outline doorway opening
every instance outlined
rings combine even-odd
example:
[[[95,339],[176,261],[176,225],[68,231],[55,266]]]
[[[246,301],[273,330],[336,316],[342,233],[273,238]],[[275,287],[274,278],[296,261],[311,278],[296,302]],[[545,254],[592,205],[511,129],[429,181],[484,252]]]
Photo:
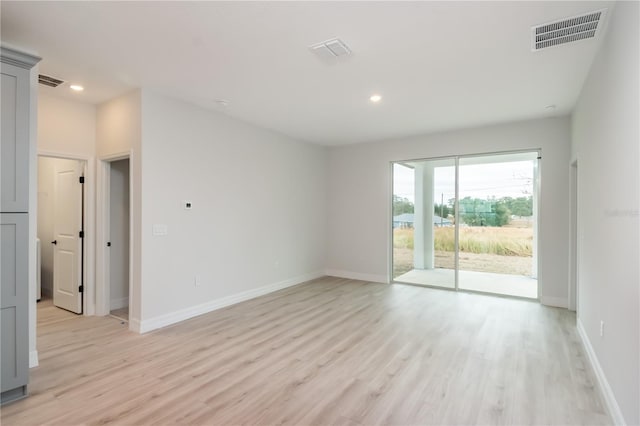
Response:
[[[392,281],[395,282],[538,299],[537,267],[538,151],[531,151],[405,161],[393,163],[392,230]]]
[[[130,314],[131,274],[130,258],[131,254],[130,246],[131,242],[130,183],[130,161],[128,157],[121,157],[103,162],[104,172],[104,246],[104,285],[103,312],[124,321],[129,321]]]
[[[55,306],[77,314],[83,314],[85,307],[84,292],[85,272],[84,222],[85,200],[84,178],[86,170],[86,162],[81,160],[38,156],[38,177],[37,262],[37,288],[38,300],[50,301]]]
[[[129,263],[130,217],[129,168],[129,158],[110,162],[109,189],[109,240],[106,245],[109,249],[109,305],[109,311],[112,316],[128,321],[129,317],[129,273],[130,267]]]

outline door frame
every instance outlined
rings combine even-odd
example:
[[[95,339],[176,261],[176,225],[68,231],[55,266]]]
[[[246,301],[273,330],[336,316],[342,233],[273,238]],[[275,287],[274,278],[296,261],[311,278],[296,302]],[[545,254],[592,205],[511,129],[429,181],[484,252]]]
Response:
[[[578,259],[578,249],[579,251],[578,237],[578,161],[576,160],[570,164],[570,243],[569,264],[568,309],[577,312],[578,310],[579,286]]]
[[[502,297],[541,301],[542,278],[539,261],[538,252],[540,231],[541,191],[542,169],[542,148],[524,149],[477,153],[444,155],[440,156],[395,160],[389,162],[390,180],[389,192],[387,197],[388,203],[388,218],[387,222],[388,236],[387,248],[388,252],[388,283],[412,285],[395,281],[393,275],[393,226],[394,164],[399,164],[410,162],[451,159],[455,159],[455,173],[456,177],[455,186],[455,243],[454,263],[455,271],[455,288],[440,287],[420,284],[420,286],[458,292],[461,291]],[[533,192],[534,236],[533,259],[535,266],[537,285],[537,295],[535,299],[464,289],[459,288],[459,212],[459,159],[465,158],[526,153],[533,153],[537,153],[537,164],[534,170]]]
[[[78,161],[82,163],[82,169],[85,182],[82,186],[83,194],[82,200],[84,237],[81,245],[82,249],[81,253],[82,261],[82,283],[83,287],[82,302],[82,313],[78,315],[88,316],[95,315],[95,305],[93,302],[95,294],[95,287],[94,272],[95,268],[94,231],[95,223],[93,219],[94,215],[93,202],[95,196],[91,182],[94,182],[94,171],[92,157],[47,150],[37,150],[37,158],[42,157]]]
[[[137,331],[131,313],[131,307],[135,305],[135,297],[133,277],[133,246],[134,224],[132,211],[134,194],[133,190],[132,161],[132,151],[124,151],[117,153],[99,157],[98,162],[97,196],[98,204],[96,215],[98,226],[96,241],[96,255],[98,260],[96,271],[96,315],[106,316],[110,314],[110,252],[106,245],[110,240],[110,186],[111,164],[116,161],[128,159],[129,163],[129,288],[129,330]]]

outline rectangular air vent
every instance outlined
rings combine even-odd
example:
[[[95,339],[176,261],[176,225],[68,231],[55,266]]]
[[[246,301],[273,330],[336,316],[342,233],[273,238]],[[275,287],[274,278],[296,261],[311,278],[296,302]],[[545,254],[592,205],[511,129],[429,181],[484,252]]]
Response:
[[[347,56],[351,54],[350,48],[341,40],[336,38],[319,43],[315,44],[309,47],[312,51],[322,59],[329,59],[343,56]]]
[[[532,27],[532,50],[535,51],[550,47],[595,37],[598,32],[602,27],[602,23],[607,10],[604,9],[577,16],[566,18],[549,23],[539,25]]]
[[[38,77],[38,82],[41,84],[54,88],[65,82],[62,80],[60,80],[53,77],[40,74]]]

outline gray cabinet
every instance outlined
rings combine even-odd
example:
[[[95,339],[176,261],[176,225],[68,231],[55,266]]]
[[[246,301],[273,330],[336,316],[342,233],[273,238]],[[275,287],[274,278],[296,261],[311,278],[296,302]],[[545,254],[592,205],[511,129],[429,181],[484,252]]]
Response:
[[[26,395],[26,388],[28,376],[28,302],[28,214],[18,213],[1,213],[0,237],[1,243],[0,249],[1,257],[1,313],[0,326],[2,343],[1,348],[1,367],[2,401],[14,399]]]
[[[26,396],[29,371],[29,314],[29,250],[35,247],[35,235],[29,235],[29,169],[30,142],[33,135],[29,134],[34,117],[30,117],[31,87],[31,69],[40,59],[2,46],[0,50],[1,73],[0,90],[1,97],[0,122],[1,133],[0,146],[0,170],[1,176],[0,211],[1,221],[0,236],[1,244],[0,287],[1,305],[0,328],[1,402],[4,403]]]
[[[2,95],[1,100],[1,162],[0,166],[1,180],[1,212],[28,212],[29,146],[29,104],[30,74],[29,70],[10,64],[2,63],[1,84]]]

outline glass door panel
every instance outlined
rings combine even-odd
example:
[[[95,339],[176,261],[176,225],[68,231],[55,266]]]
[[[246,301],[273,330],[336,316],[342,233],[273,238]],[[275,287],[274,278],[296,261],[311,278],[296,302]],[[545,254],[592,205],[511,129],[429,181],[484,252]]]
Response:
[[[455,216],[454,212],[455,200],[455,158],[445,159],[412,161],[394,164],[393,193],[393,279],[397,282],[451,288],[455,288]]]
[[[459,158],[459,222],[458,287],[462,289],[532,298],[537,298],[536,263],[534,259],[536,211],[537,197],[535,184],[537,176],[537,152],[506,154]]]

